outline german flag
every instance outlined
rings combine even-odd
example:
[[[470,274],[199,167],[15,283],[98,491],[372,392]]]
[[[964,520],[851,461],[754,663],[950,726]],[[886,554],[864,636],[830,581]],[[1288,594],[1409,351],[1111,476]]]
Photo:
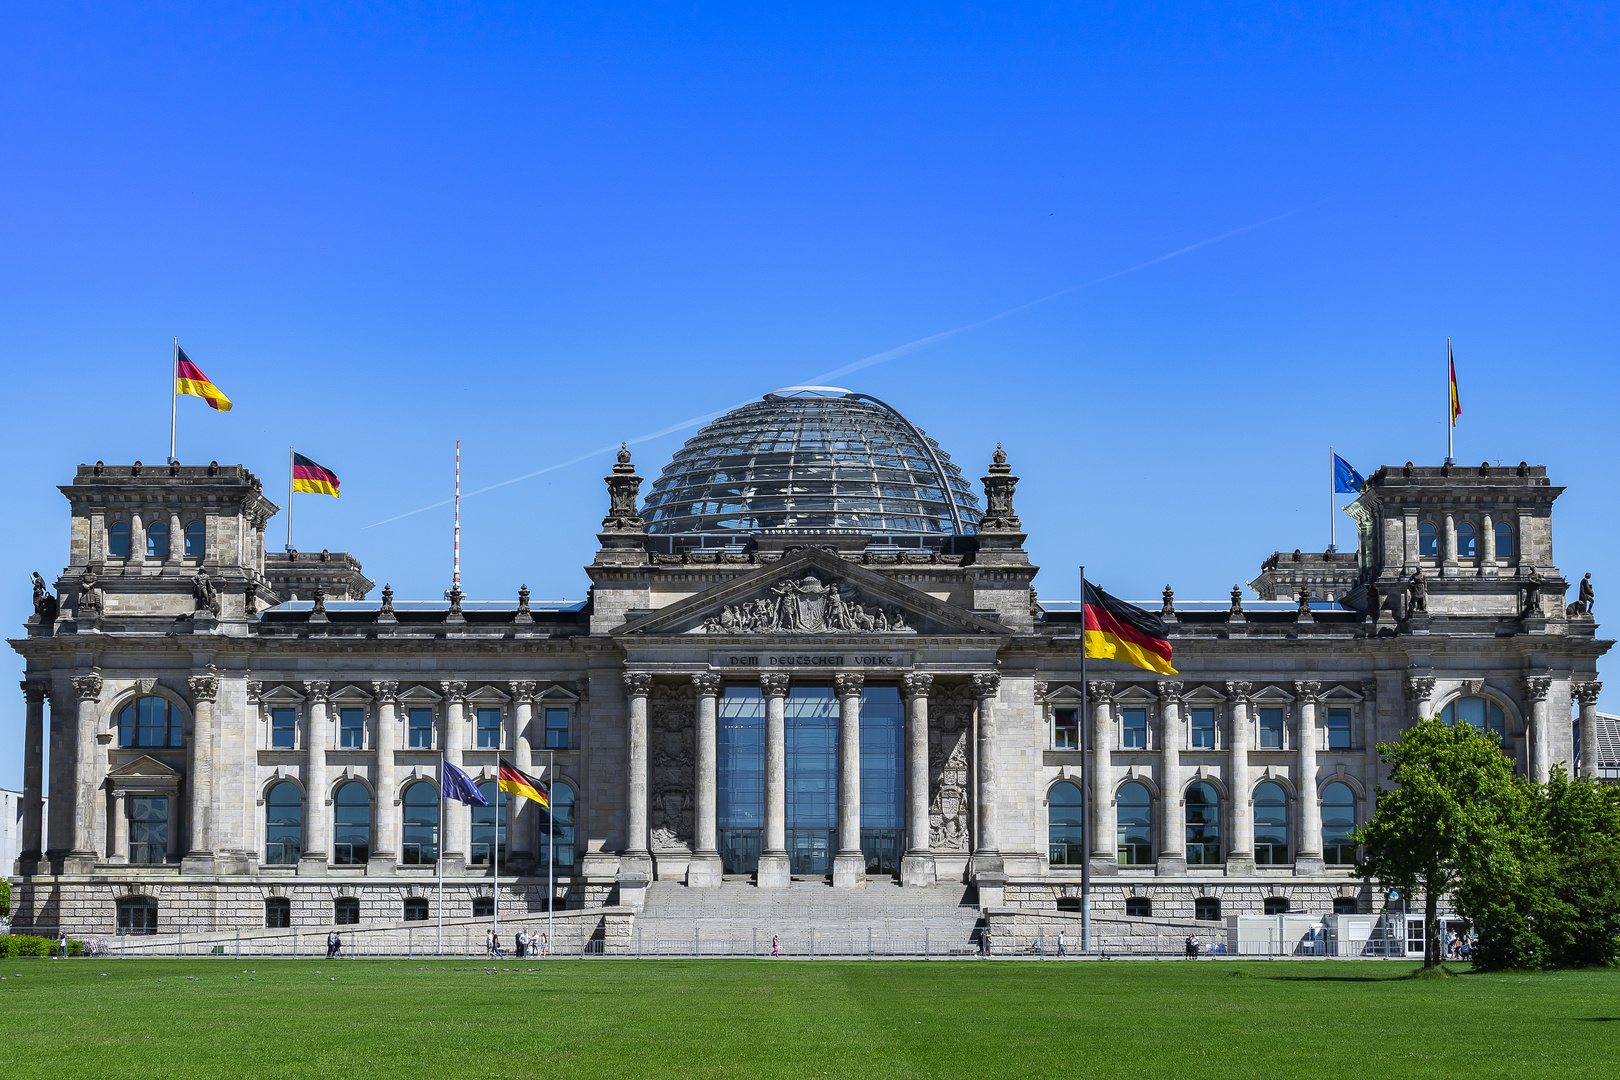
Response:
[[[176,393],[201,397],[216,411],[231,411],[232,403],[187,356],[176,343]]]
[[[340,482],[334,473],[304,456],[295,452],[293,456],[293,491],[323,494],[338,498]]]
[[[1177,674],[1171,664],[1172,652],[1164,622],[1159,616],[1119,600],[1087,581],[1083,587],[1084,648],[1087,658],[1115,659],[1149,670],[1167,674]]]
[[[503,759],[500,759],[498,771],[498,786],[501,791],[531,799],[549,810],[549,789],[545,783],[520,771]]]

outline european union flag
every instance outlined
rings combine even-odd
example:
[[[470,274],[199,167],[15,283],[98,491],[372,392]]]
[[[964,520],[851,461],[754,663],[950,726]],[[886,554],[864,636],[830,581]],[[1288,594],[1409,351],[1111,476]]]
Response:
[[[1334,493],[1351,493],[1363,491],[1365,487],[1365,479],[1357,470],[1335,452],[1334,457]]]
[[[447,761],[442,761],[442,793],[444,798],[456,800],[468,805],[488,806],[488,800],[481,794],[469,775],[458,767]]]

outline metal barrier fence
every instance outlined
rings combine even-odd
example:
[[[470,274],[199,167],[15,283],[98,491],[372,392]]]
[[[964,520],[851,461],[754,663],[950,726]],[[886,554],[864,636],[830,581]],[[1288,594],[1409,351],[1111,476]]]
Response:
[[[417,928],[345,926],[270,934],[252,931],[157,935],[122,934],[74,936],[84,942],[84,955],[113,958],[166,957],[253,959],[260,958],[321,959],[328,957],[328,934],[335,930],[341,938],[341,958],[487,957],[485,927],[465,925],[444,928],[442,936],[432,924]],[[544,945],[536,944],[524,959],[597,955],[603,953],[603,940],[594,923],[580,925],[558,924]],[[514,932],[503,928],[500,936],[503,958],[515,959]],[[537,938],[545,931],[534,931]]]

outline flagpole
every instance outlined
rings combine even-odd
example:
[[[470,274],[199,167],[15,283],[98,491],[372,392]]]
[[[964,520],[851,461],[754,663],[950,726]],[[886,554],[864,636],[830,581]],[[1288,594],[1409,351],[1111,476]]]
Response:
[[[293,447],[289,445],[289,480],[287,506],[287,539],[286,548],[289,553],[293,550],[292,521],[292,512],[295,478],[294,451]]]
[[[174,339],[170,381],[171,395],[171,436],[169,456],[169,462],[173,463],[176,459],[176,438],[178,369],[179,355],[177,335]]]
[[[1083,564],[1079,567],[1081,591],[1081,641],[1080,678],[1082,703],[1079,727],[1079,745],[1082,767],[1082,832],[1081,911],[1082,955],[1090,950],[1091,938],[1091,867],[1093,802],[1091,793],[1096,779],[1086,753],[1088,748],[1088,728],[1090,723],[1085,642],[1085,577]]]
[[[546,777],[548,802],[546,809],[548,818],[547,915],[547,956],[554,943],[554,925],[553,910],[555,897],[554,880],[554,814],[553,809],[555,790],[555,750],[550,750]]]
[[[438,895],[436,907],[438,914],[438,954],[442,956],[443,906],[443,855],[444,833],[445,773],[444,764],[445,760],[444,751],[441,746],[441,767],[439,772],[440,786],[438,838],[435,850],[437,874],[437,885]]]
[[[1330,444],[1330,497],[1329,504],[1330,526],[1330,541],[1329,552],[1336,552],[1336,517],[1335,513],[1336,477],[1336,455],[1335,448]]]
[[[453,588],[459,589],[460,573],[459,569],[460,537],[459,511],[460,489],[461,455],[460,439],[456,440],[455,458],[454,520],[453,557]]]
[[[1451,340],[1448,335],[1447,344],[1448,361],[1447,366],[1446,412],[1447,446],[1446,464],[1454,464],[1454,420],[1452,400],[1453,373],[1453,366]]]
[[[499,750],[497,758],[496,801],[493,814],[494,822],[492,843],[493,887],[493,933],[498,940],[499,884],[499,862],[501,843],[501,816],[503,792],[500,787],[499,768]]]

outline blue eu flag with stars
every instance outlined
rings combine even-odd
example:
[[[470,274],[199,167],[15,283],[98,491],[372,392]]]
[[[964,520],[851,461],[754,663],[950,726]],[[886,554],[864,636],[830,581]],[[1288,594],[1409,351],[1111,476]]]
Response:
[[[482,794],[467,773],[449,761],[442,761],[442,774],[443,798],[457,800],[468,805],[488,806],[488,801]]]
[[[1341,457],[1334,453],[1334,493],[1353,493],[1362,491],[1365,487],[1365,478],[1351,465]]]

